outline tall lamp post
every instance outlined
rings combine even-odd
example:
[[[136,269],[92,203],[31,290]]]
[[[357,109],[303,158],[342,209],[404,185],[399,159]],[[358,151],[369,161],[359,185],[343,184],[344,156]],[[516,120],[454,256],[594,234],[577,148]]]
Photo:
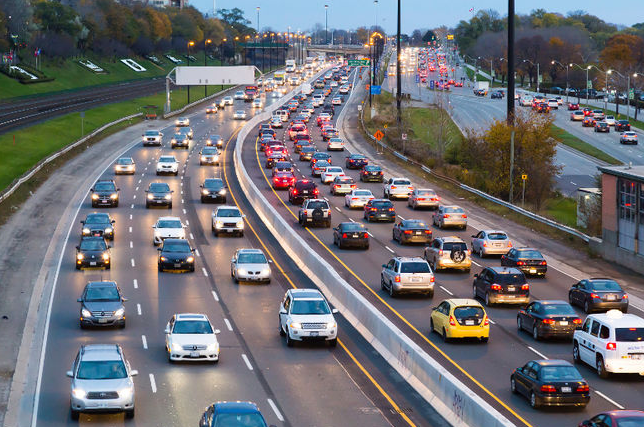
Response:
[[[402,88],[401,79],[401,66],[400,62],[401,58],[401,0],[397,0],[397,29],[396,62],[397,65],[396,70],[396,76],[397,86],[396,95],[397,117],[397,123],[400,130],[401,123],[401,104],[402,96],[401,92]]]
[[[617,74],[622,78],[626,77],[627,79],[627,118],[630,118],[630,100],[629,96],[630,92],[630,83],[631,75],[630,73],[625,76],[619,72],[615,70],[610,69],[606,71],[606,75],[614,73],[613,72]],[[616,94],[616,106],[618,106],[618,98],[619,94],[617,92]],[[636,78],[638,75],[638,73],[634,73],[633,72],[632,77]]]
[[[604,71],[593,65],[589,65],[587,70],[590,70],[590,68],[595,68],[596,70],[605,74],[605,85],[604,89],[605,93],[604,97],[605,103],[604,110],[608,109],[607,108],[607,104],[608,84],[608,75],[612,73],[613,70],[610,70]],[[588,89],[587,91],[587,101],[588,99]]]
[[[593,67],[591,66],[583,67],[575,63],[571,63],[570,65],[571,69],[574,65],[575,66],[580,69],[586,71],[586,80],[585,84],[586,96],[587,105],[589,101],[589,90],[588,86],[589,78],[589,70]],[[578,102],[579,100],[579,92],[578,94]]]
[[[537,68],[536,90],[538,94],[539,92],[540,87],[539,84],[540,68],[540,64],[537,62],[536,64],[533,62],[527,59],[524,59],[523,61],[524,63],[527,62],[531,64],[532,66],[536,66]]]
[[[378,26],[378,0],[374,0],[375,12],[375,23],[374,30],[377,30]]]
[[[568,103],[569,97],[568,99],[569,91],[569,81],[568,74],[569,68],[573,65],[571,64],[570,64],[566,66],[558,61],[552,59],[551,64],[554,65],[558,65],[566,69],[566,103]]]
[[[324,5],[325,9],[325,44],[328,45],[328,7],[330,7],[326,4]]]
[[[190,66],[190,47],[194,46],[195,44],[195,42],[193,41],[189,41],[187,44],[187,58],[186,56],[187,62],[187,66]],[[188,85],[187,90],[188,105],[190,102],[190,85]]]
[[[261,33],[260,32],[260,26],[259,22],[260,12],[260,7],[258,6],[256,7],[257,15],[257,34]]]
[[[210,39],[206,39],[204,42],[204,66],[207,66],[207,49],[208,45],[212,43],[212,40]],[[207,97],[207,86],[208,85],[204,84],[204,97]]]

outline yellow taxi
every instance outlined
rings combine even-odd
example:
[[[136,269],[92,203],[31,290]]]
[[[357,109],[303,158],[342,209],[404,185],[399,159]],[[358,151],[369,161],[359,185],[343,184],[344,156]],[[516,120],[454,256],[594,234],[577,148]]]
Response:
[[[430,328],[431,332],[436,332],[441,335],[444,341],[454,338],[477,338],[483,342],[487,342],[489,337],[489,319],[483,306],[477,301],[473,299],[446,299],[437,306],[432,309],[430,320]]]

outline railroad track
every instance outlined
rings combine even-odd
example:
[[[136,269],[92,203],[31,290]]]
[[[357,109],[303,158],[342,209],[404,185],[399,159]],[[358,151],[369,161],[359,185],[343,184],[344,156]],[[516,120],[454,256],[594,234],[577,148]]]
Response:
[[[165,89],[165,79],[161,78],[156,79],[122,83],[106,86],[86,89],[71,93],[63,93],[50,96],[0,103],[0,134],[5,133],[10,130],[70,112],[83,110],[100,105],[134,98],[158,92]]]

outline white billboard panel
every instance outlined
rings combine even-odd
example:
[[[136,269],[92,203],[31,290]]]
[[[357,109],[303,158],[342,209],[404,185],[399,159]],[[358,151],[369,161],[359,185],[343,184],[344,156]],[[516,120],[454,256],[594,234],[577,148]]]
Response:
[[[176,85],[250,85],[254,84],[255,66],[181,66],[176,68]]]

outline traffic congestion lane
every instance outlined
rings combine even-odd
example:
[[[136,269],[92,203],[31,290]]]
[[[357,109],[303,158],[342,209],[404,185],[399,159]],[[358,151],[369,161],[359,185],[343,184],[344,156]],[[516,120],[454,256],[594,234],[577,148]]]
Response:
[[[339,257],[348,265],[360,270],[360,266],[366,265],[371,267],[368,274],[371,276],[376,276],[376,271],[380,270],[377,268],[373,268],[374,265],[378,265],[385,261],[380,261],[383,259],[382,255],[376,260],[371,260],[370,257],[371,250],[369,250],[367,254],[359,250],[360,255],[351,260],[346,258],[351,258],[351,254],[356,254],[356,251],[336,251]],[[462,284],[457,292],[456,286],[454,286],[454,291],[449,291],[453,294],[467,297],[471,296],[471,281],[469,275],[465,281],[458,277],[464,275],[456,274],[443,275],[442,273],[437,275],[439,284],[443,282],[452,284],[453,281],[455,285]],[[534,351],[534,347],[529,344],[532,344],[524,340],[522,347],[529,352],[523,354],[523,357],[520,357],[521,363],[517,362],[514,358],[507,365],[513,367],[510,370],[524,363],[527,357],[528,358],[540,357],[541,352],[537,351]],[[507,331],[516,331],[516,310],[510,310],[511,315],[506,318],[499,327],[503,328]],[[272,191],[268,190],[270,188],[266,177],[261,176],[256,172],[261,168],[261,164],[256,164],[252,166],[258,168],[255,171],[254,177],[260,187],[265,189],[269,196],[271,195]],[[387,227],[386,231],[383,233],[378,232],[374,237],[376,241],[386,243],[388,239],[391,239],[391,229]],[[314,233],[322,235],[319,239],[323,242],[328,242],[332,241],[332,238],[328,230],[319,229],[315,229]],[[258,157],[256,153],[252,153],[249,155],[247,150],[244,160],[245,164],[253,164],[253,157],[257,158]],[[552,296],[552,298],[564,298],[565,300],[565,292],[567,292],[567,287],[563,290],[559,287],[555,286],[554,288],[558,290],[556,296]],[[503,355],[507,353],[507,346],[500,349],[499,354],[489,360],[503,360]],[[379,288],[378,284],[379,278],[371,277],[371,280],[365,280],[366,283],[369,283],[372,288]],[[376,245],[377,250],[384,246],[389,251],[395,251],[396,245],[392,242],[388,242],[392,244],[388,245]],[[280,208],[281,202],[274,197],[272,202],[275,207]],[[335,205],[333,214],[339,213],[343,213],[343,212],[340,206]],[[294,220],[292,213],[284,213],[285,218],[290,221]],[[343,158],[337,159],[334,157],[334,164],[343,164]],[[461,233],[464,240],[469,241],[468,236],[469,232],[466,231],[465,233]],[[371,190],[378,196],[379,189],[381,191],[382,187],[373,189]],[[514,337],[514,341],[521,341],[523,337],[517,337],[515,332]],[[328,198],[332,203],[338,199],[328,195]],[[541,281],[545,284],[544,288],[548,289],[548,279]],[[497,314],[495,310],[490,310],[492,317],[495,318]],[[356,217],[347,216],[347,219],[352,219],[356,221],[361,219]],[[508,311],[507,309],[503,310],[500,310],[498,314],[503,313],[507,315]],[[594,403],[587,409],[590,411],[595,410]],[[418,255],[423,252],[416,250],[416,253],[411,253],[408,255]],[[333,222],[335,224],[345,218],[339,219],[336,217]],[[507,393],[507,385],[505,380],[503,390]],[[544,297],[551,298],[551,296],[547,295],[542,296],[537,294],[537,297],[542,298]],[[563,279],[566,284],[565,286],[569,286],[570,280]],[[427,313],[422,321],[427,324]],[[312,246],[316,245],[314,239],[310,239]],[[391,254],[384,254],[384,256],[387,260]],[[252,146],[252,141],[247,141],[248,146]],[[569,344],[568,346],[567,353],[567,358],[569,358]],[[369,262],[365,263],[363,258],[368,258]],[[350,281],[351,279],[350,274],[345,274]],[[306,233],[302,233],[305,238],[307,238]],[[304,168],[300,167],[300,171],[304,171]],[[481,265],[488,265],[483,263],[481,259]],[[374,233],[374,228],[369,229]],[[286,210],[282,205],[282,211]],[[444,286],[449,290],[450,286]],[[380,226],[378,230],[383,230]],[[326,245],[330,247],[330,242]],[[324,250],[321,250],[322,254],[324,254]],[[497,259],[496,264],[500,264]],[[324,190],[324,186],[322,186],[322,191]],[[493,261],[490,265],[495,264]],[[361,184],[361,188],[365,185]],[[486,263],[489,261],[486,258]],[[458,232],[453,234],[460,234]],[[561,293],[564,293],[563,297]]]

